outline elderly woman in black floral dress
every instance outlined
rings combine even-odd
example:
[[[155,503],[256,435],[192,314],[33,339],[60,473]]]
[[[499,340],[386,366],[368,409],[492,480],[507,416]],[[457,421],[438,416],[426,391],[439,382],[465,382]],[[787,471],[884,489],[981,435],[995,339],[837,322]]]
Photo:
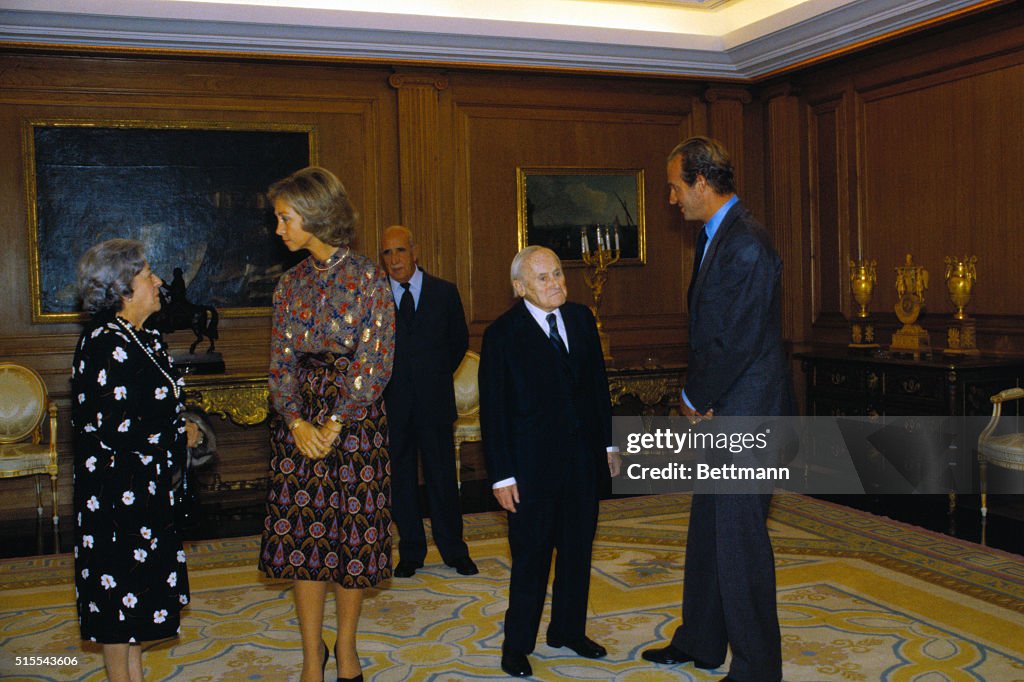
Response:
[[[308,250],[309,256],[282,276],[274,293],[269,388],[275,414],[271,421],[271,476],[259,564],[268,577],[294,580],[294,595],[303,647],[302,682],[320,682],[328,659],[328,648],[322,637],[324,602],[329,585],[335,594],[338,635],[335,647],[339,680],[361,681],[363,677],[356,646],[356,634],[364,590],[391,577],[390,468],[382,393],[392,371],[394,342],[394,301],[385,276],[371,260],[350,250],[357,215],[341,182],[327,170],[310,166],[272,185],[269,192],[277,219],[277,233],[290,251]]]
[[[115,238],[92,247],[78,264],[78,285],[84,309],[94,314],[78,342],[72,369],[72,419],[75,435],[74,501],[76,514],[75,575],[77,606],[82,637],[102,644],[107,677],[114,682],[143,680],[140,642],[177,636],[180,610],[190,601],[185,559],[175,522],[173,480],[177,467],[184,462],[186,447],[198,444],[200,436],[197,426],[183,418],[182,383],[171,364],[161,334],[141,327],[150,315],[160,309],[160,278],[152,273],[140,242]]]

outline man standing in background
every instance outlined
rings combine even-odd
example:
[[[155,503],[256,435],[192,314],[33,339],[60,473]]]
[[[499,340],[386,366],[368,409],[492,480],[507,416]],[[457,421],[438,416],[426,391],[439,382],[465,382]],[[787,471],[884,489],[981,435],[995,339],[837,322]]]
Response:
[[[412,232],[404,226],[394,225],[383,231],[381,254],[397,307],[395,357],[392,377],[384,392],[388,420],[392,474],[392,513],[400,535],[399,559],[394,570],[395,577],[410,577],[423,565],[428,549],[419,505],[417,452],[420,456],[428,498],[433,538],[445,563],[463,576],[479,573],[463,539],[463,526],[454,452],[453,423],[457,417],[453,377],[468,347],[468,332],[460,296],[454,284],[426,273],[417,266],[417,249]]]

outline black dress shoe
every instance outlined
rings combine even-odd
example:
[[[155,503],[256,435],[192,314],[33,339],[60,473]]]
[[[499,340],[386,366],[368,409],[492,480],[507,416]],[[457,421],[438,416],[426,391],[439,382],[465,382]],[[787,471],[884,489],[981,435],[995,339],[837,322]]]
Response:
[[[423,567],[423,563],[403,560],[400,560],[393,572],[394,577],[405,578],[412,577],[416,572],[416,570]]]
[[[478,568],[471,558],[468,556],[463,556],[446,563],[447,566],[455,568],[458,574],[465,576],[478,574],[479,572]]]
[[[349,678],[344,678],[338,677],[336,682],[364,682],[364,678],[362,673],[359,673],[357,676]]]
[[[526,677],[532,675],[532,668],[526,655],[503,647],[501,661],[501,668],[507,674],[514,677]]]
[[[568,647],[581,657],[593,659],[601,658],[607,655],[606,649],[584,635],[580,637],[567,639],[563,640],[549,635],[547,638],[547,644],[554,648]]]
[[[715,669],[717,665],[709,664],[694,658],[671,644],[664,647],[648,649],[642,652],[642,658],[649,661],[659,664],[672,665],[693,662],[695,667],[703,669]]]

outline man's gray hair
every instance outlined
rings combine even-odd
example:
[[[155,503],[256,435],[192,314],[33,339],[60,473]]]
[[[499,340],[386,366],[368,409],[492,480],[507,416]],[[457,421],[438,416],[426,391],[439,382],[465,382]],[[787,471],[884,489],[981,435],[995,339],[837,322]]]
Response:
[[[514,289],[514,282],[518,281],[522,281],[522,267],[527,260],[537,253],[545,251],[550,253],[561,263],[560,259],[556,253],[550,249],[546,247],[538,245],[529,245],[519,251],[513,259],[510,271],[511,280]]]
[[[384,229],[382,233],[382,237],[386,236],[389,232],[397,232],[406,236],[410,247],[415,246],[415,238],[412,230],[405,226],[400,224],[394,224]]]

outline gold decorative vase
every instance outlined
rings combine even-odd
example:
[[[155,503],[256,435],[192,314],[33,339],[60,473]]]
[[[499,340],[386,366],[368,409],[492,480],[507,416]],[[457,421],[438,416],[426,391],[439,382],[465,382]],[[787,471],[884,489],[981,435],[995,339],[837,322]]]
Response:
[[[924,293],[928,286],[929,275],[923,266],[915,265],[911,254],[906,254],[904,265],[896,267],[896,284],[898,299],[894,308],[897,317],[904,325],[894,333],[890,350],[896,353],[908,353],[916,357],[930,351],[929,333],[916,322],[924,307]]]
[[[880,345],[876,342],[874,324],[868,308],[877,279],[875,260],[864,259],[857,261],[850,259],[850,283],[851,291],[859,309],[850,323],[850,335],[851,341],[848,345],[852,349],[875,349]]]
[[[974,283],[977,277],[976,272],[977,256],[966,256],[962,258],[946,256],[945,260],[946,268],[945,274],[946,284],[950,299],[956,309],[953,315],[953,322],[947,326],[947,346],[943,352],[954,354],[965,354],[974,355],[979,354],[976,341],[976,325],[967,315],[964,310],[970,300]]]

